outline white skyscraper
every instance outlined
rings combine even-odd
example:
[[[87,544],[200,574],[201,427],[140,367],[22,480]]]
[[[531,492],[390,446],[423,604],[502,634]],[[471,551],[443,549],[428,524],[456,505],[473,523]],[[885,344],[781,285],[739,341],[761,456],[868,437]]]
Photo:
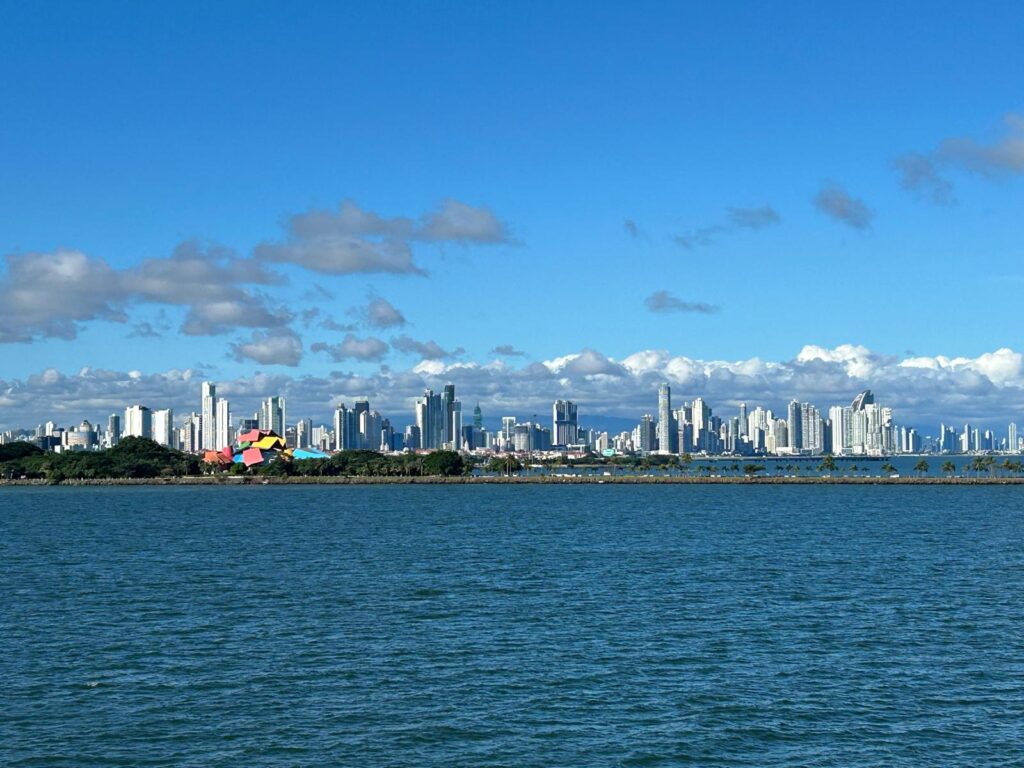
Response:
[[[232,444],[231,425],[232,424],[229,400],[222,398],[218,398],[216,402],[216,412],[215,416],[216,430],[214,450],[218,450],[224,447]]]
[[[161,445],[171,447],[177,442],[174,437],[173,416],[173,411],[170,409],[163,409],[152,412],[151,418],[152,434],[152,439]]]
[[[202,448],[208,450],[216,450],[224,444],[218,446],[217,437],[218,437],[216,419],[217,408],[216,385],[211,382],[202,382],[201,412],[201,436]]]
[[[133,405],[125,409],[123,436],[128,437],[132,436],[135,437],[152,438],[152,417],[150,409],[141,405]]]

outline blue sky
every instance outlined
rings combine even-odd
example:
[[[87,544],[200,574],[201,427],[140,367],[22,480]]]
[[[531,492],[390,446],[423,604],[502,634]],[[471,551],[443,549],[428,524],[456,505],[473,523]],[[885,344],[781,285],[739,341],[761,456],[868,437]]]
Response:
[[[516,369],[594,350],[616,362],[646,349],[698,361],[797,361],[809,345],[852,377],[850,359],[870,359],[879,367],[910,359],[964,359],[958,370],[985,376],[1003,391],[986,405],[1009,417],[1024,403],[1020,358],[1003,356],[994,378],[981,356],[1022,347],[1017,329],[1024,268],[1020,238],[1024,73],[1019,47],[1024,11],[1019,4],[860,4],[842,9],[819,3],[584,4],[498,3],[234,4],[4,4],[0,139],[0,293],[0,382],[25,382],[49,368],[70,376],[84,367],[150,375],[190,367],[219,380],[251,381],[253,376],[377,379],[381,371],[423,371],[423,344],[456,354],[427,360],[432,366],[504,363]],[[217,279],[271,311],[263,327],[207,322],[201,334],[182,334],[191,307],[181,295],[164,302],[132,285],[104,298],[105,287],[190,241],[199,243],[200,260],[229,249]],[[400,238],[420,273],[309,269],[312,242],[297,256],[288,222],[311,211],[334,211],[347,199],[362,212],[415,223]],[[52,317],[32,318],[16,305],[27,286],[11,260],[43,270],[62,251],[82,254],[95,301],[78,305],[69,285],[54,285]],[[376,297],[398,310],[407,323],[380,327],[366,321],[365,308]],[[429,234],[432,213],[450,224],[453,210],[485,229]],[[251,284],[231,281],[253,261],[271,275]],[[270,334],[287,344],[250,355]],[[491,351],[507,345],[526,354],[507,356]],[[842,344],[864,351],[835,354]]]

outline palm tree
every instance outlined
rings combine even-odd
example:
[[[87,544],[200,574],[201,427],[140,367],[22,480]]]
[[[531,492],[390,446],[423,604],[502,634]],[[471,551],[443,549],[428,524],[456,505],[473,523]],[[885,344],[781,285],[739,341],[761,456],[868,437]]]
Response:
[[[882,472],[888,475],[896,474],[896,467],[889,462],[887,462],[882,465]]]
[[[941,471],[951,477],[956,471],[956,467],[953,461],[947,460],[942,464]]]
[[[820,467],[821,470],[832,472],[837,471],[837,464],[833,455],[832,454],[828,454],[823,457]]]
[[[922,457],[914,466],[914,471],[918,472],[921,475],[927,474],[929,470],[929,465],[927,461]]]

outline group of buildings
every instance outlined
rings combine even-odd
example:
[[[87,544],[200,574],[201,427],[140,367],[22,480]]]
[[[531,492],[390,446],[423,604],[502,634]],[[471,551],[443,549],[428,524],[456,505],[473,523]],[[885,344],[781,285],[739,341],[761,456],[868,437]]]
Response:
[[[617,433],[580,427],[577,403],[559,399],[553,403],[550,424],[505,415],[488,430],[478,402],[469,423],[464,423],[462,405],[451,383],[438,392],[427,390],[414,402],[412,423],[400,428],[372,407],[367,397],[336,406],[331,425],[314,425],[311,419],[289,420],[284,396],[268,396],[251,416],[234,419],[229,400],[218,396],[215,383],[202,383],[198,410],[176,420],[172,409],[153,410],[142,404],[129,405],[122,414],[111,414],[103,426],[86,421],[66,429],[50,421],[32,431],[13,430],[0,434],[0,443],[26,439],[49,451],[92,450],[112,447],[127,435],[148,438],[165,446],[195,453],[220,449],[235,442],[238,435],[256,429],[280,434],[293,448],[332,451],[360,449],[384,452],[450,450],[476,453],[650,455],[872,456],[925,453],[1019,452],[1022,448],[1015,424],[1010,423],[1005,438],[968,424],[959,429],[941,424],[938,438],[921,437],[915,429],[895,424],[892,409],[876,403],[871,390],[860,393],[849,405],[835,405],[822,412],[814,404],[792,400],[783,413],[741,402],[732,415],[721,416],[700,396],[674,408],[670,384],[658,387],[656,414],[645,414],[631,431]]]

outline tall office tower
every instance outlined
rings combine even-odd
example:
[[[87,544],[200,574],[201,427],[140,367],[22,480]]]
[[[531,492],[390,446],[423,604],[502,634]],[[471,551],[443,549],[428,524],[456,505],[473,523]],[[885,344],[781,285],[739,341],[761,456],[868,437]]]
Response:
[[[449,404],[450,410],[450,420],[448,429],[449,441],[452,450],[462,450],[462,420],[461,401],[455,400]]]
[[[444,420],[444,411],[441,395],[427,388],[423,397],[416,400],[414,411],[417,425],[420,431],[421,448],[434,450],[442,446],[445,429]]]
[[[577,444],[578,420],[578,411],[577,406],[574,402],[566,400],[556,400],[552,407],[552,433],[554,444],[558,446],[568,446]]]
[[[124,431],[123,436],[127,437],[130,436],[137,437],[152,438],[152,417],[150,409],[141,405],[134,405],[125,408],[124,425]]]
[[[417,450],[421,448],[420,428],[416,425],[408,425],[405,429],[403,437],[403,441],[406,448],[410,450]]]
[[[116,414],[112,414],[108,417],[107,432],[107,447],[113,447],[119,442],[121,434],[121,417]]]
[[[700,396],[692,400],[691,409],[692,413],[691,418],[691,422],[693,426],[693,441],[690,448],[700,450],[709,450],[708,430],[710,426],[711,410]]]
[[[517,419],[513,416],[505,416],[501,418],[502,426],[499,436],[500,445],[498,447],[499,450],[510,450],[514,436],[514,430]]]
[[[674,426],[671,405],[671,388],[667,382],[660,385],[658,391],[658,417],[657,428],[658,454],[671,454],[677,452],[678,448],[675,444],[677,439]]]
[[[286,398],[279,396],[271,396],[262,402],[258,420],[260,429],[271,431],[284,438],[286,427]]]
[[[788,405],[787,414],[787,444],[792,453],[797,453],[803,448],[802,429],[802,415],[800,405],[796,400],[792,400]]]
[[[451,434],[452,416],[456,399],[455,394],[455,388],[453,384],[446,384],[443,388],[441,399],[443,417],[443,429],[440,440],[442,444],[454,440]]]
[[[474,428],[479,429],[483,428],[482,416],[482,412],[478,401],[474,409],[473,414],[473,424]]]
[[[348,409],[342,402],[336,409],[334,415],[334,444],[335,450],[351,450],[358,449],[361,445],[361,437],[359,429],[359,422],[357,412],[353,409]]]
[[[381,422],[381,427],[380,446],[374,450],[389,451],[395,450],[395,432],[389,419],[385,418]]]
[[[739,435],[744,436],[748,435],[748,414],[746,402],[741,402],[739,406]]]
[[[201,392],[201,420],[202,448],[206,450],[215,450],[222,446],[217,445],[216,407],[217,401],[215,384],[207,381],[202,383]]]
[[[173,447],[176,442],[174,435],[173,418],[173,411],[170,409],[161,409],[153,412],[151,416],[152,435],[152,439],[159,444],[168,447]]]
[[[645,414],[641,419],[640,423],[637,429],[637,436],[635,448],[643,453],[650,453],[654,451],[657,443],[657,429],[655,420],[651,414]]]
[[[296,424],[296,448],[306,449],[310,448],[311,443],[312,423],[310,419],[299,419]]]
[[[358,431],[357,443],[354,447],[362,449],[372,449],[376,450],[370,435],[364,431],[365,419],[364,414],[369,413],[370,407],[368,398],[364,397],[355,398],[352,409],[353,415]]]
[[[228,400],[224,398],[218,398],[216,402],[215,423],[215,442],[213,450],[219,450],[232,444],[231,425],[231,420],[230,404]]]
[[[1008,427],[1008,431],[1007,450],[1014,453],[1018,452],[1018,444],[1017,425],[1013,422],[1011,422]]]
[[[367,450],[379,451],[381,447],[381,439],[382,417],[380,413],[374,410],[372,411],[357,411],[359,421],[360,447]]]
[[[964,425],[963,431],[960,437],[960,453],[968,453],[971,449],[971,428],[969,423]]]

